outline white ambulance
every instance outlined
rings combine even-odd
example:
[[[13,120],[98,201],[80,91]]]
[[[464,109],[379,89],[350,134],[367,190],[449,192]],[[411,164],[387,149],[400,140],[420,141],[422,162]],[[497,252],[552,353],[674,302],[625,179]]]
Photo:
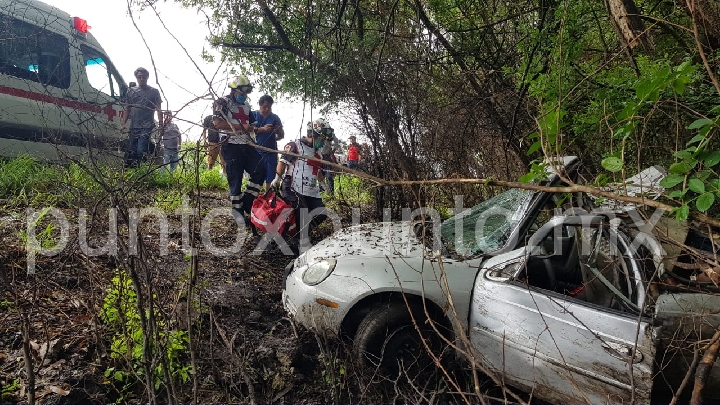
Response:
[[[120,100],[128,87],[96,39],[88,31],[90,27],[86,21],[37,0],[0,0],[0,156],[13,157],[23,153],[50,160],[63,160],[70,156],[77,158],[91,153],[98,156],[119,155],[125,137],[120,132],[121,114]]]

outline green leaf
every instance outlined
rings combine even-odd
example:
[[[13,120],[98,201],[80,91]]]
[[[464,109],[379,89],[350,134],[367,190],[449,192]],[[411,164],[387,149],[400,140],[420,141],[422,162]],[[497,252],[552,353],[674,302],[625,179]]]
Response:
[[[630,121],[628,122],[622,126],[616,129],[613,134],[613,138],[618,139],[624,139],[630,136],[633,132],[636,126],[635,122],[634,121]]]
[[[697,171],[694,175],[696,178],[704,182],[706,182],[707,178],[712,174],[712,172],[708,170],[700,170],[702,171]]]
[[[673,156],[680,159],[684,159],[689,158],[692,156],[694,149],[693,147],[693,151],[687,149],[678,151],[673,154]]]
[[[688,126],[688,129],[698,129],[713,124],[713,121],[709,119],[705,118],[701,118],[696,120]]]
[[[676,208],[676,219],[680,221],[685,220],[689,217],[689,207],[686,203],[684,205],[678,208]]]
[[[621,113],[619,114],[618,119],[622,121],[623,120],[629,119],[633,117],[636,113],[639,107],[638,103],[632,102],[628,104],[627,104]]]
[[[704,182],[699,179],[692,177],[688,182],[688,188],[694,192],[701,194],[705,193],[705,187]]]
[[[685,85],[686,85],[685,81],[679,79],[675,79],[672,84],[674,91],[678,94],[683,94],[685,89]]]
[[[688,141],[686,145],[691,145],[698,142],[702,141],[705,137],[705,135],[703,134],[699,134],[695,136],[689,141]]]
[[[670,174],[663,178],[660,182],[660,186],[661,186],[667,189],[671,188],[685,181],[685,176],[676,174]]]
[[[595,180],[595,184],[598,186],[606,186],[609,180],[608,176],[606,174],[602,173],[598,175]]]
[[[533,173],[527,173],[519,178],[519,182],[527,183],[532,181],[535,177],[535,174]]]
[[[530,155],[532,154],[541,148],[541,143],[540,141],[536,141],[529,147],[527,152],[526,155]]]
[[[714,178],[716,179],[710,179],[708,182],[708,183],[713,189],[717,191],[720,190],[720,179]]]
[[[703,194],[697,198],[695,202],[696,208],[701,212],[705,212],[714,204],[715,197],[714,193],[709,192]]]
[[[717,151],[712,151],[707,157],[703,159],[704,164],[709,167],[711,167],[719,163],[720,163],[720,150],[715,150]]]
[[[687,190],[688,189],[685,189],[681,190],[675,190],[671,192],[668,196],[671,198],[678,198],[682,197],[686,194]]]
[[[719,114],[720,112],[720,105],[713,107],[710,111],[710,113],[717,114]]]
[[[638,99],[644,99],[652,92],[653,88],[652,82],[650,81],[642,81],[635,86],[636,94],[636,95]]]
[[[682,175],[687,174],[690,170],[690,168],[688,164],[684,161],[682,162],[678,162],[671,165],[668,170],[670,174],[675,174]]]
[[[622,170],[623,166],[623,161],[616,157],[610,157],[606,158],[602,160],[601,165],[607,170],[611,172],[618,172]]]

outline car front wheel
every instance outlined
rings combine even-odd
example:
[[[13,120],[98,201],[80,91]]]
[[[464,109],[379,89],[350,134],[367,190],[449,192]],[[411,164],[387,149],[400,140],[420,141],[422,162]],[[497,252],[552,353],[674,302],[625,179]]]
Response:
[[[360,361],[369,366],[378,369],[389,376],[396,376],[400,373],[406,373],[411,378],[436,372],[436,360],[440,362],[445,343],[438,333],[444,331],[444,327],[438,323],[429,320],[421,305],[410,303],[408,307],[405,303],[390,302],[382,305],[371,310],[359,325],[353,345],[355,353]]]

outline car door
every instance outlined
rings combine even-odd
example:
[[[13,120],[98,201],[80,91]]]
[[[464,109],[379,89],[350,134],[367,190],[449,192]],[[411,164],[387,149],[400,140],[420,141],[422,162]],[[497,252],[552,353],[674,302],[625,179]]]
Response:
[[[554,403],[646,403],[650,401],[656,332],[649,319],[642,312],[644,297],[639,264],[623,235],[595,217],[556,217],[534,234],[528,245],[496,260],[488,261],[478,275],[474,287],[470,321],[471,340],[475,349],[499,375],[500,380],[525,390],[533,395]],[[572,248],[560,253],[568,238],[573,238]]]

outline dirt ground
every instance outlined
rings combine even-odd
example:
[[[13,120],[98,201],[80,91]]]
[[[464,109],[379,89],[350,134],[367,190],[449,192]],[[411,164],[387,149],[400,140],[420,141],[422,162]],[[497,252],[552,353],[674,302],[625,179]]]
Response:
[[[270,404],[450,402],[458,401],[442,383],[428,382],[421,388],[396,382],[383,382],[354,363],[343,343],[317,336],[295,325],[287,318],[281,303],[281,287],[284,268],[294,258],[273,250],[254,256],[245,245],[239,253],[226,256],[211,255],[202,247],[199,252],[195,296],[189,317],[193,327],[196,373],[174,388],[175,398],[168,398],[167,391],[157,390],[156,402],[216,404],[225,403],[249,403]],[[26,273],[27,254],[20,232],[27,227],[23,208],[0,210],[0,237],[3,248],[0,254],[0,368],[1,404],[28,403],[28,376],[23,347],[23,319],[28,330],[29,346],[35,378],[36,402],[43,404],[71,404],[144,403],[149,401],[147,390],[139,383],[124,386],[106,374],[108,368],[121,366],[109,355],[112,333],[99,317],[113,271],[128,265],[112,255],[86,257],[78,248],[75,231],[71,232],[71,242],[58,256],[38,257],[35,275]],[[151,271],[153,288],[162,311],[174,328],[187,329],[187,302],[185,295],[190,258],[181,249],[182,234],[180,216],[170,216],[168,255],[161,255],[158,229],[150,221],[144,222],[140,233],[148,251],[145,262]],[[217,246],[229,246],[237,230],[231,220],[220,218],[211,229],[211,238]],[[224,193],[202,195],[201,207],[223,207],[227,204]],[[100,218],[97,230],[90,230],[90,239],[107,234],[107,217]],[[77,211],[64,210],[70,219],[77,218]],[[120,226],[120,236],[128,231]],[[190,365],[189,357],[182,361]]]

